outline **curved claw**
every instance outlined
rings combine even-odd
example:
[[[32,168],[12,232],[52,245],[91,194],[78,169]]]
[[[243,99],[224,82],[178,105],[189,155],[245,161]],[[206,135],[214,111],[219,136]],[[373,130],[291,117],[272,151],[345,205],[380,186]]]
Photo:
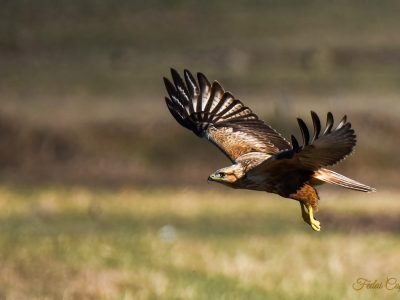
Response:
[[[321,229],[320,222],[318,220],[314,219],[311,222],[311,226],[314,231],[318,231],[318,233]]]
[[[319,232],[321,229],[320,222],[314,218],[313,214],[313,210],[312,206],[307,206],[307,211],[305,207],[305,206],[306,205],[301,202],[300,203],[302,213],[302,217],[305,222],[310,225],[313,230]]]

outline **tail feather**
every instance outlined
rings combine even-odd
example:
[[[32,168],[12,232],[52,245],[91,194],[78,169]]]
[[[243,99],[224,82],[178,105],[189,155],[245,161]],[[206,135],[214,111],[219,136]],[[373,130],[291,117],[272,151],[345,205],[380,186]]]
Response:
[[[350,189],[365,192],[374,192],[377,190],[376,189],[363,184],[356,181],[345,176],[330,170],[323,168],[322,168],[314,173],[314,178],[315,178],[324,182],[341,186]]]

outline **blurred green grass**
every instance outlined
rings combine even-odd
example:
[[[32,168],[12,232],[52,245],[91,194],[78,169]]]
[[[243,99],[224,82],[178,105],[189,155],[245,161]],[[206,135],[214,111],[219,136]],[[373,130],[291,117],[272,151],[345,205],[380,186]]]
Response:
[[[396,193],[364,194],[323,192],[319,217],[323,227],[322,233],[313,232],[301,219],[298,204],[270,194],[228,190],[210,186],[206,191],[191,189],[121,189],[113,190],[78,187],[17,188],[2,185],[0,205],[0,252],[2,265],[0,269],[1,293],[5,299],[160,299],[310,299],[392,299],[397,295],[395,291],[379,290],[353,291],[352,284],[359,277],[382,280],[389,276],[398,276],[400,244],[398,238],[400,227],[397,219],[400,209]],[[370,222],[357,222],[363,218]],[[392,220],[384,226],[385,220]]]

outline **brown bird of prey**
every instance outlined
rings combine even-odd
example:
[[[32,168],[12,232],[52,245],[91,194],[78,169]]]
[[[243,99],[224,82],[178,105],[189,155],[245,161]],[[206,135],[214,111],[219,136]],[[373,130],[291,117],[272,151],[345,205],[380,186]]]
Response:
[[[297,119],[302,135],[302,144],[292,134],[290,143],[276,131],[261,120],[250,109],[228,92],[216,81],[211,84],[202,72],[197,74],[197,81],[188,70],[184,70],[184,81],[175,69],[171,69],[173,83],[164,76],[164,81],[169,97],[165,98],[167,106],[169,110],[178,123],[194,132],[197,136],[206,138],[220,149],[231,161],[232,165],[218,170],[210,175],[208,179],[233,188],[264,191],[299,201],[303,220],[316,231],[320,231],[320,222],[314,218],[314,213],[318,207],[319,196],[314,186],[325,182],[338,185],[350,189],[365,192],[373,192],[375,189],[325,168],[341,161],[351,154],[356,143],[356,135],[345,115],[335,129],[333,115],[328,111],[325,129],[322,131],[320,119],[315,112],[311,111],[313,126],[312,136],[305,123],[301,118]]]

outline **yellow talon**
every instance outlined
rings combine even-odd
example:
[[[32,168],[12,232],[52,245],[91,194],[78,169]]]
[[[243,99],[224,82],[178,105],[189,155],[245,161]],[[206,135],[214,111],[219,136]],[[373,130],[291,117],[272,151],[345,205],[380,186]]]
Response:
[[[301,202],[299,202],[301,207],[302,217],[304,221],[305,222],[310,225],[309,219],[309,215],[305,208],[305,205]]]
[[[320,222],[314,218],[313,214],[313,210],[312,206],[309,205],[307,208],[309,213],[309,218],[312,229],[316,231],[321,231]]]
[[[303,220],[312,227],[312,229],[316,231],[320,231],[321,229],[320,222],[314,218],[313,214],[313,210],[312,206],[308,205],[307,207],[307,211],[304,204],[300,202],[300,206],[301,206]]]

